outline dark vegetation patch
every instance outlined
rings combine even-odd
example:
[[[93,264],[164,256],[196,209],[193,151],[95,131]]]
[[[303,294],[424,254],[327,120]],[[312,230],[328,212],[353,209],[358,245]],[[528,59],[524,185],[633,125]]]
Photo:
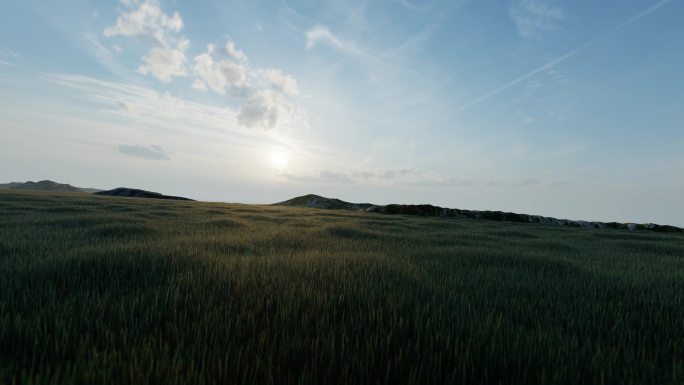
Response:
[[[85,213],[91,211],[88,209],[75,206],[56,206],[52,207],[46,207],[38,209],[37,211],[40,211],[48,213]]]
[[[212,209],[204,211],[205,214],[214,215],[226,215],[229,213],[226,211],[215,209]]]
[[[102,210],[110,212],[121,213],[129,213],[138,211],[139,210],[135,207],[130,206],[126,205],[116,204],[111,204],[107,205],[103,205],[98,208]]]
[[[344,225],[333,225],[325,228],[326,233],[335,237],[350,240],[378,239],[381,237],[376,233],[368,230],[364,228],[360,228],[356,226]]]
[[[148,225],[127,223],[109,223],[100,225],[93,226],[87,229],[85,236],[86,239],[94,240],[103,239],[112,239],[116,240],[137,239],[151,237],[157,232],[155,229]]]
[[[596,238],[608,240],[628,240],[632,241],[637,240],[641,242],[657,242],[661,241],[664,237],[658,234],[647,234],[630,232],[620,231],[613,232],[596,232],[592,234]]]
[[[53,217],[41,218],[32,223],[38,226],[45,226],[55,230],[87,229],[91,227],[111,223],[114,219],[112,217],[100,216],[75,216],[71,215],[69,216]],[[122,218],[116,218],[114,220],[118,222]]]
[[[176,211],[166,209],[162,210],[154,210],[147,212],[148,214],[156,217],[165,218],[171,218],[180,217],[182,214]]]
[[[286,218],[282,218],[269,215],[255,214],[251,215],[239,215],[235,217],[244,220],[249,221],[266,222],[279,224],[277,223],[284,223],[289,220]]]
[[[684,245],[661,243],[650,243],[652,242],[645,243],[634,241],[622,241],[617,244],[620,250],[624,251],[625,253],[629,253],[649,255],[667,255],[684,259]]]
[[[233,219],[227,218],[212,220],[203,223],[207,226],[211,228],[232,229],[236,229],[246,227],[245,222]]]
[[[538,239],[539,236],[531,232],[527,232],[511,230],[499,230],[491,232],[492,236],[504,238],[509,238],[517,240],[534,239]]]

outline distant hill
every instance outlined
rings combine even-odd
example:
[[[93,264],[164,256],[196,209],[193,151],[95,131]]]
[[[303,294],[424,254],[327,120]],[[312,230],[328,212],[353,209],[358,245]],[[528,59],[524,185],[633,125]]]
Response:
[[[333,198],[327,198],[313,194],[309,194],[274,204],[275,205],[313,208],[324,209],[333,209],[337,210],[341,209],[358,211],[359,210],[366,210],[374,205],[367,203],[352,203]]]
[[[173,200],[183,200],[192,201],[192,199],[181,197],[173,196],[169,196],[154,192],[144,190],[128,188],[120,187],[112,190],[103,191],[95,192],[94,195],[113,196],[123,197],[142,198],[162,199]]]
[[[13,182],[5,184],[0,184],[0,189],[9,189],[32,190],[63,192],[83,192],[100,191],[96,189],[92,189],[75,187],[68,184],[59,183],[49,180],[44,180],[36,182],[29,181],[27,182]]]
[[[360,204],[347,202],[337,199],[332,199],[310,194],[274,204],[275,205],[327,209],[341,209],[393,215],[410,215],[428,217],[451,218],[466,218],[525,223],[533,223],[549,225],[602,229],[607,228],[625,230],[643,230],[661,232],[684,232],[684,229],[672,226],[649,223],[645,224],[607,222],[609,223],[590,221],[560,219],[535,215],[496,211],[487,211],[452,209],[427,204],[415,205],[392,204],[386,205],[376,205],[365,203]]]

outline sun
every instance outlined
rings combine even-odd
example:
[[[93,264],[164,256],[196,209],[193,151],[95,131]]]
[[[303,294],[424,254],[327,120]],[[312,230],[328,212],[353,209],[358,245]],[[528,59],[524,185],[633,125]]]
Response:
[[[279,169],[283,169],[286,168],[289,163],[290,159],[290,158],[289,154],[283,151],[276,151],[271,154],[271,161],[274,166]]]

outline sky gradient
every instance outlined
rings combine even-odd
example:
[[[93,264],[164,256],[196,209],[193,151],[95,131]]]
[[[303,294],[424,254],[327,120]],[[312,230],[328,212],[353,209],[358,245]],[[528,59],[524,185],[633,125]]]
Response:
[[[110,188],[127,186],[204,200],[267,204],[310,192],[355,202],[390,203],[426,203],[462,209],[502,210],[574,219],[684,225],[684,48],[684,0],[630,0],[510,0],[244,1],[116,0],[105,1],[7,0],[0,7],[0,182],[49,179],[82,187]]]

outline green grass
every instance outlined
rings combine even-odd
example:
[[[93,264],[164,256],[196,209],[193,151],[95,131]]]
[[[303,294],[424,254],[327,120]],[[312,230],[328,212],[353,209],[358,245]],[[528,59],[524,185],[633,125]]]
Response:
[[[51,193],[0,191],[0,383],[51,384],[296,384],[331,384],[684,383],[684,235],[594,230],[473,220],[446,220],[268,206],[147,200]]]

